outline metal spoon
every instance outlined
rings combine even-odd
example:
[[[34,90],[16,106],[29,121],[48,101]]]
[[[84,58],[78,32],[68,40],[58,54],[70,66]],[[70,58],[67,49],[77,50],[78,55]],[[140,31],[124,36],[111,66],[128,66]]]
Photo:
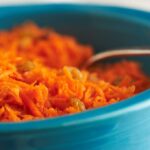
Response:
[[[121,57],[121,59],[124,55],[125,57],[130,56],[149,56],[150,58],[150,49],[120,49],[116,50],[112,50],[103,52],[101,52],[93,56],[83,65],[83,69],[88,69],[90,67],[94,66],[96,62],[97,64],[101,62],[103,61],[101,60],[103,60],[107,61],[105,60],[112,58],[116,58],[117,56],[117,58]]]

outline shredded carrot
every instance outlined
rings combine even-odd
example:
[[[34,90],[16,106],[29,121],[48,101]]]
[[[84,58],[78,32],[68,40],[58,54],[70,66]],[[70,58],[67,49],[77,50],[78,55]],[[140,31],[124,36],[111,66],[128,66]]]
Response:
[[[28,22],[22,25],[18,26],[14,28],[10,31],[0,31],[0,50],[3,49],[4,51],[8,50],[14,52],[18,56],[23,56],[28,58],[29,59],[37,59],[42,63],[50,67],[59,68],[63,67],[65,65],[72,66],[76,66],[78,67],[80,65],[91,56],[93,51],[91,46],[87,45],[83,45],[79,44],[75,38],[70,36],[65,35],[61,35],[51,30],[45,28],[41,28],[36,25],[36,24]]]
[[[29,23],[14,28],[9,31],[0,31],[0,109],[0,121],[24,121],[55,117],[84,111],[88,109],[98,108],[115,103],[133,96],[138,93],[150,88],[150,79],[142,70],[139,63],[132,61],[123,61],[105,66],[92,71],[82,70],[78,69],[88,58],[92,56],[93,51],[91,47],[79,44],[74,37],[59,34],[49,29],[39,27],[35,24]]]

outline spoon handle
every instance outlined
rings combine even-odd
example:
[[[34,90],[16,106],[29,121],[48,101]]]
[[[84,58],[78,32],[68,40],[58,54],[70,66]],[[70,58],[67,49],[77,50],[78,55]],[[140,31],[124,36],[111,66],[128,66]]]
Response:
[[[150,49],[120,49],[116,50],[111,50],[103,52],[101,52],[95,55],[88,60],[85,64],[83,68],[88,68],[86,67],[91,66],[91,64],[95,63],[95,62],[103,60],[109,58],[117,57],[128,56],[150,56]]]

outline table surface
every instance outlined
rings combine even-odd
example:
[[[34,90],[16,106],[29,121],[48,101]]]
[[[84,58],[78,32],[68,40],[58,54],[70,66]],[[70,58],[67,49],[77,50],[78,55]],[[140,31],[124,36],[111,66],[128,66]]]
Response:
[[[0,6],[7,5],[29,4],[34,4],[39,3],[37,4],[44,3],[78,3],[76,2],[81,3],[94,3],[98,4],[113,5],[128,7],[150,11],[150,0],[0,0]]]

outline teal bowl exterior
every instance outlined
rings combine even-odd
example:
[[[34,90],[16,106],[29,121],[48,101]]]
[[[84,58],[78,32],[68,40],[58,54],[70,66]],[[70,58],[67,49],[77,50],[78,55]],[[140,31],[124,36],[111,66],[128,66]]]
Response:
[[[49,119],[17,123],[0,123],[0,150],[150,150],[150,89],[144,92],[124,101],[98,109],[91,110],[78,114],[72,115]],[[6,29],[28,20],[34,21],[42,26],[50,26],[59,32],[72,35],[78,38],[81,43],[89,43],[94,46],[96,53],[107,49],[131,47],[150,47],[150,13],[124,8],[80,4],[51,4],[49,5],[36,5],[0,7],[0,29]],[[149,64],[150,66],[150,59],[147,57],[138,59],[143,65],[143,69],[148,73],[150,73]]]

